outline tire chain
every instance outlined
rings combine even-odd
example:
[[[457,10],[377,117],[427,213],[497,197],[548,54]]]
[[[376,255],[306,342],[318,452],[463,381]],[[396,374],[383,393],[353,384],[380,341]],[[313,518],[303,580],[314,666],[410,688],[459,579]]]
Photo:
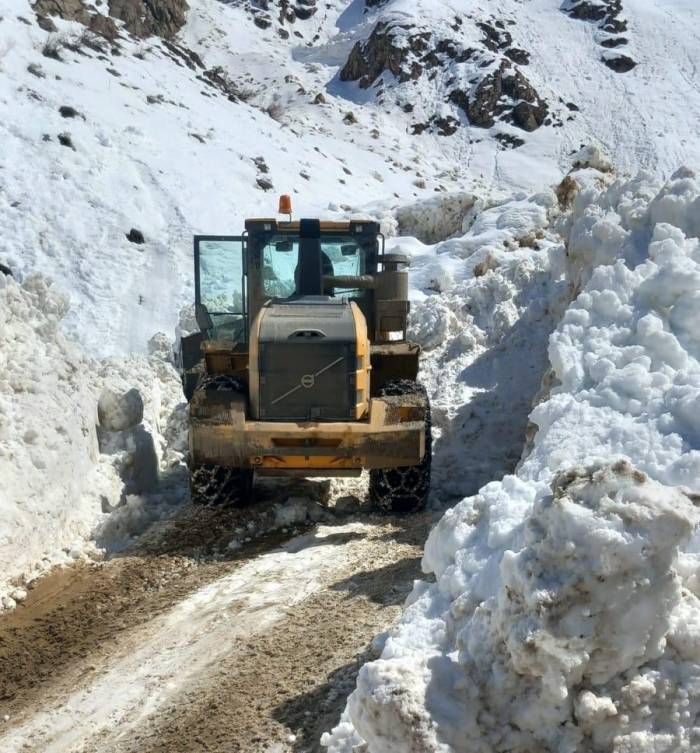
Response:
[[[370,469],[370,494],[374,508],[385,513],[406,513],[419,511],[425,508],[430,485],[432,454],[432,440],[430,407],[425,388],[417,382],[407,379],[391,380],[379,390],[378,396],[422,395],[426,401],[425,429],[426,437],[424,458],[419,465],[386,469]]]
[[[252,496],[252,480],[253,474],[252,470],[233,468],[212,464],[200,464],[190,469],[190,491],[193,504],[212,506],[221,506],[240,507],[250,503]],[[244,392],[244,384],[238,379],[224,374],[212,375],[204,374],[197,385],[197,390],[229,391]]]

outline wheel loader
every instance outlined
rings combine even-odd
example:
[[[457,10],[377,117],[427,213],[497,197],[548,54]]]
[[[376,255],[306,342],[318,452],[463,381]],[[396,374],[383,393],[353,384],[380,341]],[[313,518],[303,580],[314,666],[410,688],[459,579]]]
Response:
[[[425,390],[417,381],[420,347],[405,336],[409,311],[407,257],[386,252],[378,223],[369,220],[323,221],[316,219],[292,220],[289,197],[282,197],[280,209],[289,219],[247,219],[241,236],[196,235],[194,241],[195,315],[199,331],[182,338],[178,358],[185,394],[189,403],[189,465],[192,502],[211,505],[245,505],[251,501],[255,476],[352,477],[369,468],[369,492],[374,508],[387,512],[412,512],[425,507],[430,485],[431,449],[430,407]]]

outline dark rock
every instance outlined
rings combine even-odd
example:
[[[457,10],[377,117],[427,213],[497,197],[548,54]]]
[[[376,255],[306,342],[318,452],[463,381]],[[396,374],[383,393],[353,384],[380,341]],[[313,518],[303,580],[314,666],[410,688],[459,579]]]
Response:
[[[194,51],[170,40],[165,39],[162,44],[171,55],[171,59],[175,60],[176,62],[181,61],[191,70],[204,69],[205,66],[199,55]],[[210,70],[214,72],[223,72],[223,68],[219,65]]]
[[[271,180],[267,179],[268,178],[259,177],[256,181],[258,187],[265,191],[273,190],[274,186]]]
[[[314,104],[318,105],[322,104],[326,104],[326,99],[322,92],[321,94],[320,91],[315,97],[313,101]]]
[[[453,90],[448,99],[462,109],[473,125],[488,128],[493,126],[497,116],[502,116],[513,121],[515,125],[530,132],[543,124],[549,108],[521,72],[513,69],[508,61],[504,61],[497,70],[483,78],[470,96],[460,89]],[[513,101],[506,105],[502,100],[504,96]]]
[[[627,31],[628,27],[627,21],[622,17],[622,0],[564,0],[562,10],[572,18],[596,24],[601,31],[615,36],[603,39],[600,43],[602,47],[609,49],[626,45],[629,41],[624,37],[618,36]],[[603,57],[602,61],[614,70],[618,70],[615,63],[611,65],[608,58]],[[620,63],[620,73],[632,68],[624,68],[625,63]]]
[[[626,73],[633,69],[637,64],[636,62],[627,56],[623,55],[612,57],[603,57],[602,60],[607,67],[618,73]]]
[[[48,17],[57,16],[66,20],[77,21],[93,32],[110,40],[116,39],[119,35],[114,19],[122,20],[128,32],[138,37],[146,37],[154,35],[167,39],[175,35],[185,24],[188,7],[186,0],[109,0],[109,17],[97,11],[94,7],[80,0],[37,0],[33,7],[39,24],[44,28],[51,24],[53,32],[57,29]]]
[[[56,27],[49,17],[56,16],[66,20],[79,22],[91,31],[111,39],[118,37],[118,31],[116,25],[112,19],[98,12],[93,8],[84,4],[82,0],[38,0],[33,4],[33,9],[37,16],[37,21],[41,28],[51,32],[57,31]]]
[[[42,48],[42,56],[58,61],[62,61],[61,53],[62,47],[59,40],[55,38],[49,37],[46,41]]]
[[[60,133],[57,138],[59,142],[62,146],[70,148],[74,150],[76,149],[72,141],[70,134],[66,133]]]
[[[140,245],[144,244],[145,242],[144,234],[139,230],[133,227],[126,236],[127,240],[128,240],[132,243]]]
[[[37,23],[41,29],[50,33],[54,33],[58,31],[58,30],[54,22],[49,18],[45,16],[41,15],[37,15]]]
[[[539,107],[529,103],[524,102],[520,102],[512,109],[512,115],[514,124],[526,131],[531,132],[536,130],[543,123],[542,111]]]
[[[515,149],[527,143],[521,138],[512,134],[502,133],[503,132],[494,134],[494,138],[502,145],[504,149]]]
[[[577,112],[581,110],[580,109],[575,103],[571,102],[567,102],[566,105],[567,109],[571,111]]]
[[[272,24],[272,22],[268,15],[256,15],[253,20],[255,25],[262,29],[268,29]]]
[[[601,4],[589,2],[586,0],[579,0],[576,2],[565,2],[562,9],[572,18],[579,20],[592,21],[600,21],[606,18],[609,12],[608,8]]]
[[[263,174],[269,174],[269,168],[264,158],[262,156],[253,158],[251,158],[256,167],[259,172]]]
[[[510,33],[504,30],[498,30],[495,26],[485,22],[480,22],[476,25],[484,34],[483,42],[486,47],[493,52],[505,49],[512,44],[512,37]]]
[[[59,108],[60,115],[64,118],[68,118],[83,117],[76,109],[70,106],[64,105]]]
[[[32,63],[27,66],[27,71],[33,75],[39,78],[45,78],[45,74],[41,66],[35,63]]]
[[[528,65],[530,61],[530,54],[526,51],[519,48],[512,47],[507,49],[506,49],[504,54],[511,60],[517,64],[522,65]]]
[[[627,45],[628,43],[628,39],[624,37],[611,37],[600,42],[601,46],[609,49]]]
[[[0,273],[6,276],[13,277],[13,274],[10,268],[6,265],[0,262]]]

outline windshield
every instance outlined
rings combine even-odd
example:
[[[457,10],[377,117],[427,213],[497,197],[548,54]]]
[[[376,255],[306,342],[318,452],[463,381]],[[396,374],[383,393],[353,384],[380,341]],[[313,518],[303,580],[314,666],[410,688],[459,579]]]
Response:
[[[297,292],[299,253],[299,238],[291,236],[275,236],[264,246],[262,256],[262,281],[264,295],[276,298],[289,298]],[[352,236],[328,236],[321,238],[321,247],[323,271],[324,276],[358,276],[366,273],[366,252]],[[356,298],[364,294],[363,290],[348,288],[331,288],[324,291],[327,295]]]

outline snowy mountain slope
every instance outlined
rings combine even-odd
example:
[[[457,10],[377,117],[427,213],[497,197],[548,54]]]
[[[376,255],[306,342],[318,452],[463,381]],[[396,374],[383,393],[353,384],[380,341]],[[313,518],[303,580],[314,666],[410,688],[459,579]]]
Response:
[[[416,584],[404,617],[387,642],[381,659],[363,667],[343,721],[325,741],[332,751],[349,751],[366,740],[368,753],[396,751],[505,751],[638,752],[695,750],[700,712],[692,690],[700,677],[697,507],[700,476],[696,403],[700,392],[697,332],[700,232],[696,215],[700,200],[700,185],[694,172],[681,168],[665,186],[648,175],[602,189],[591,184],[576,197],[572,215],[557,224],[567,237],[566,276],[579,293],[548,342],[553,378],[530,417],[538,429],[516,473],[489,484],[448,511],[427,540],[423,567],[437,582]]]
[[[520,188],[536,191],[558,180],[574,150],[593,139],[604,144],[624,173],[644,166],[666,176],[683,160],[693,163],[699,149],[692,134],[700,109],[695,53],[700,42],[691,3],[624,2],[630,50],[639,65],[626,74],[615,73],[600,62],[599,26],[567,16],[555,0],[498,0],[483,11],[478,3],[384,3],[364,9],[362,2],[325,4],[309,17],[258,27],[256,4],[192,1],[185,26],[170,40],[132,38],[116,20],[120,37],[112,41],[86,35],[82,24],[53,18],[57,33],[39,29],[27,0],[6,0],[0,27],[2,127],[2,222],[6,230],[0,248],[0,259],[22,273],[39,269],[56,278],[74,303],[66,327],[96,353],[141,349],[155,329],[170,330],[179,307],[191,298],[190,237],[196,231],[239,233],[244,217],[274,212],[277,192],[293,193],[298,215],[372,211],[372,201],[389,208],[437,191],[465,189],[492,200]],[[450,49],[478,47],[477,59],[490,54],[497,68],[504,60],[524,74],[557,121],[528,132],[505,122],[486,128],[470,125],[458,104],[442,101],[449,79],[473,70],[474,62],[459,62],[443,51],[417,79],[401,82],[389,72],[382,75],[383,95],[339,78],[355,48],[389,17],[410,28],[417,23]],[[460,122],[453,135],[414,131],[436,111]],[[513,38],[510,46],[493,52],[493,35],[504,31]],[[132,245],[124,237],[134,227],[146,234],[145,246]],[[516,64],[505,55],[511,48],[529,53],[529,64]],[[526,142],[514,150],[498,141],[504,133]],[[60,116],[59,108],[71,107],[79,113],[70,119]],[[60,145],[60,134],[68,134],[74,147]]]
[[[240,233],[244,217],[271,214],[276,210],[276,194],[284,190],[295,195],[297,213],[323,214],[330,202],[347,203],[359,195],[368,200],[402,192],[414,194],[401,173],[387,171],[382,159],[341,140],[318,132],[310,141],[256,108],[232,101],[202,80],[202,68],[192,69],[168,56],[162,42],[121,39],[119,54],[94,52],[81,41],[82,26],[58,21],[64,36],[51,35],[10,15],[1,28],[8,51],[3,62],[2,175],[3,261],[22,274],[37,269],[57,279],[70,294],[74,303],[67,325],[93,354],[144,349],[147,339],[158,329],[171,331],[181,305],[191,300],[191,237],[193,232]],[[60,47],[60,61],[41,54],[46,41],[77,43],[78,51]],[[137,247],[125,238],[133,226],[144,233],[147,244]],[[77,111],[71,118],[60,115],[62,106]],[[69,135],[72,146],[61,145],[60,134]],[[32,16],[26,6],[23,18]]]

